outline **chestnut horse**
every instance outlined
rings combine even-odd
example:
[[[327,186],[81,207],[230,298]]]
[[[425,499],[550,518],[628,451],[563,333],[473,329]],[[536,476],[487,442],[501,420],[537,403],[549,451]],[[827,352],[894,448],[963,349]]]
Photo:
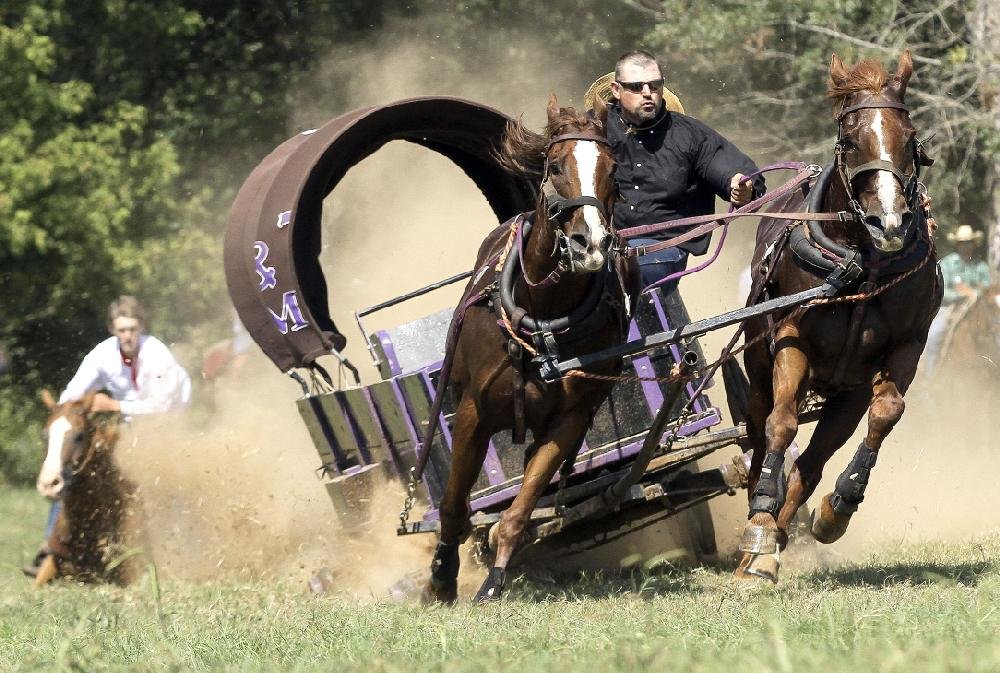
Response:
[[[35,579],[35,586],[41,586],[58,577],[69,576],[79,579],[105,579],[125,584],[133,579],[133,569],[124,543],[130,517],[135,506],[134,486],[123,477],[114,460],[114,451],[119,438],[120,415],[116,413],[98,413],[90,411],[95,393],[90,393],[80,400],[57,404],[47,390],[42,392],[42,400],[51,411],[46,425],[47,453],[37,481],[38,491],[50,498],[61,498],[62,506],[46,543],[51,553],[44,559]]]
[[[453,356],[452,380],[458,401],[452,433],[452,464],[440,507],[440,538],[422,600],[450,603],[456,601],[460,545],[471,533],[469,495],[482,466],[491,436],[504,429],[530,428],[533,440],[527,450],[522,487],[496,527],[495,562],[475,599],[480,602],[499,599],[504,588],[505,568],[524,537],[531,513],[560,465],[571,465],[597,410],[612,388],[612,381],[572,377],[545,384],[527,355],[519,356],[523,348],[557,348],[560,357],[582,355],[623,342],[627,334],[630,295],[634,287],[634,264],[613,253],[610,215],[616,195],[613,177],[615,162],[605,136],[606,108],[600,100],[593,116],[559,107],[554,95],[549,96],[545,135],[534,134],[518,123],[509,124],[498,158],[510,169],[544,181],[533,215],[518,216],[532,225],[515,237],[509,224],[494,231],[480,247],[474,274],[459,305],[465,307],[473,296],[492,294],[492,302],[474,302],[467,310],[455,343],[448,343]],[[594,369],[594,373],[616,376],[621,370],[620,362]],[[571,317],[569,328],[546,332],[551,324],[565,323]]]
[[[825,303],[768,320],[761,317],[747,324],[747,340],[774,329],[774,334],[753,344],[743,355],[751,387],[747,426],[753,449],[749,492],[750,510],[740,547],[744,554],[735,574],[737,579],[763,578],[777,582],[779,550],[787,543],[788,524],[819,483],[826,461],[850,438],[867,410],[869,429],[850,464],[813,514],[812,535],[822,543],[839,540],[862,499],[881,444],[904,412],[904,396],[913,379],[942,291],[936,270],[936,259],[918,182],[920,166],[931,164],[918,140],[903,100],[913,64],[908,50],[901,55],[896,72],[890,75],[880,63],[866,59],[849,70],[835,54],[830,63],[828,96],[833,103],[838,127],[837,155],[807,197],[797,192],[775,207],[778,211],[797,212],[805,202],[809,211],[847,212],[842,221],[813,222],[806,235],[777,221],[764,218],[759,226],[753,265],[768,297],[789,295],[822,284],[829,267],[854,265],[858,278],[840,292],[856,300]],[[811,442],[795,462],[786,481],[783,470],[784,454],[797,433],[799,410],[810,392],[826,397]]]

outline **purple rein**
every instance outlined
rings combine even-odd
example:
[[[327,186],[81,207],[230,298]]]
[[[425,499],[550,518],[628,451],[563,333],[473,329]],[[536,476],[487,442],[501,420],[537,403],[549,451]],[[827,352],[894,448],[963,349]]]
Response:
[[[617,234],[625,239],[640,237],[682,227],[701,225],[705,233],[721,226],[723,231],[712,255],[704,262],[698,266],[673,273],[643,289],[643,293],[689,274],[703,270],[716,261],[728,234],[729,220],[755,215],[761,207],[784,196],[797,188],[816,174],[814,167],[801,162],[782,162],[766,166],[746,177],[751,180],[767,172],[778,170],[794,170],[798,171],[795,177],[774,190],[738,208],[731,204],[727,213],[720,215],[715,214],[690,217],[618,230]],[[643,248],[634,248],[627,250],[625,254],[638,255],[669,248],[681,244],[682,240],[671,239]]]

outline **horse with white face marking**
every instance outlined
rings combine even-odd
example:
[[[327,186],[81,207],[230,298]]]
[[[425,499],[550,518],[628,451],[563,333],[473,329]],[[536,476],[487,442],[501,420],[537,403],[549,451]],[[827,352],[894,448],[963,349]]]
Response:
[[[517,124],[510,125],[498,157],[507,168],[542,182],[535,211],[498,228],[482,243],[476,264],[478,271],[467,286],[456,317],[443,372],[451,370],[458,401],[452,432],[452,458],[447,485],[440,503],[441,533],[424,599],[450,603],[456,599],[460,546],[470,532],[469,494],[483,464],[491,436],[509,428],[518,443],[529,428],[534,439],[526,451],[526,464],[520,491],[495,528],[495,562],[476,599],[482,601],[500,599],[509,560],[523,541],[531,513],[561,464],[571,466],[593,417],[613,386],[611,381],[570,377],[546,384],[539,375],[530,349],[558,350],[561,357],[574,357],[620,344],[627,335],[630,295],[637,284],[634,261],[615,254],[610,216],[616,195],[613,174],[615,163],[605,132],[607,109],[599,99],[593,117],[559,106],[554,96],[549,97],[547,132],[538,135]],[[593,373],[615,375],[621,371],[621,362],[593,368]]]
[[[134,564],[115,557],[126,552],[127,533],[134,528],[130,520],[137,509],[134,485],[123,477],[114,459],[114,451],[119,439],[120,414],[91,411],[95,393],[90,393],[80,400],[57,404],[48,391],[43,391],[41,398],[50,411],[45,431],[47,448],[45,460],[36,482],[39,492],[49,498],[62,500],[62,506],[46,543],[51,552],[43,561],[34,583],[38,587],[58,577],[69,576],[80,579],[103,579],[125,584],[134,576]]]
[[[913,380],[929,328],[942,298],[930,225],[921,200],[920,168],[932,163],[918,140],[904,98],[913,67],[909,51],[904,51],[893,74],[880,63],[866,60],[848,69],[835,54],[830,61],[828,97],[834,104],[838,132],[835,158],[806,196],[797,191],[777,201],[775,211],[841,213],[841,219],[791,226],[784,220],[762,218],[752,267],[757,273],[754,298],[787,296],[820,285],[835,272],[844,271],[842,296],[816,302],[811,308],[751,320],[747,323],[745,361],[751,388],[746,425],[754,453],[750,472],[749,515],[740,548],[745,552],[736,573],[737,579],[778,581],[780,551],[787,544],[789,523],[820,482],[826,462],[847,442],[867,412],[869,430],[832,491],[823,497],[813,515],[812,535],[823,544],[839,540],[862,501],[883,442],[904,413],[904,396]],[[807,449],[796,460],[786,480],[783,469],[785,453],[797,433],[801,406],[812,391],[826,398]]]

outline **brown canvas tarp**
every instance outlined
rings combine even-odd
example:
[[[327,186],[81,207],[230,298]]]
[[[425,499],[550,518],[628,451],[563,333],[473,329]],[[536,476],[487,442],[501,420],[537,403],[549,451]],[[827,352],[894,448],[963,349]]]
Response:
[[[347,341],[330,318],[326,283],[317,258],[321,248],[321,220],[323,199],[352,167],[391,140],[405,140],[422,145],[451,159],[477,184],[500,221],[532,207],[535,187],[506,173],[489,154],[509,118],[498,111],[472,101],[443,97],[408,99],[380,107],[361,108],[341,116],[312,131],[302,133],[282,143],[255,168],[240,189],[229,216],[224,244],[224,265],[230,296],[244,325],[261,348],[282,371],[309,364],[332,349],[341,350]]]

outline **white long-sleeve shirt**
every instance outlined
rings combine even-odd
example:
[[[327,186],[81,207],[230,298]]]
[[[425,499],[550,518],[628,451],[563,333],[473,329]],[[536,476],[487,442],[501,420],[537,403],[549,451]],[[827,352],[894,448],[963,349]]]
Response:
[[[60,396],[59,402],[82,398],[87,392],[107,389],[113,399],[119,401],[123,416],[165,412],[184,408],[189,404],[191,395],[191,382],[187,373],[175,359],[165,344],[150,335],[142,335],[137,356],[132,364],[127,364],[121,353],[117,337],[112,336],[98,344],[83,360],[78,370]]]

